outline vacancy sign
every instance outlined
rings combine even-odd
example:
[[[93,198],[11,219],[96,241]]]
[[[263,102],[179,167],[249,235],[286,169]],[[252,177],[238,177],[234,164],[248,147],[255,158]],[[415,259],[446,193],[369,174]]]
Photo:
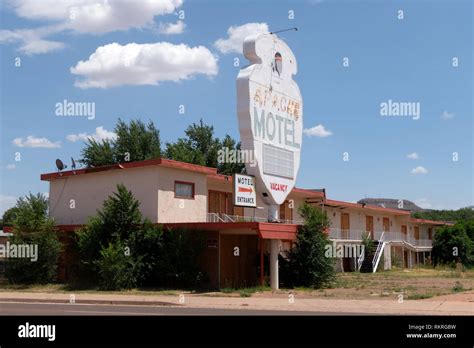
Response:
[[[255,178],[252,176],[240,174],[235,174],[233,179],[234,183],[234,206],[252,207],[256,207],[256,201]]]

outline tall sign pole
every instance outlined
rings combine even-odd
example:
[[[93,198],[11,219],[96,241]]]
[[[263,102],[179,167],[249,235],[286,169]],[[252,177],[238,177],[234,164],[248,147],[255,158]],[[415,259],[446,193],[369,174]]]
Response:
[[[299,169],[303,126],[303,102],[299,88],[293,78],[297,71],[297,64],[295,56],[287,44],[280,39],[273,33],[268,33],[246,38],[243,45],[243,53],[250,62],[248,66],[240,70],[237,79],[237,110],[242,150],[253,151],[256,162],[254,166],[246,164],[247,173],[255,177],[257,190],[263,201],[269,208],[269,221],[277,222],[279,218],[279,207],[285,200],[295,185],[297,174]],[[278,288],[278,264],[279,240],[271,240],[271,278],[272,288]]]

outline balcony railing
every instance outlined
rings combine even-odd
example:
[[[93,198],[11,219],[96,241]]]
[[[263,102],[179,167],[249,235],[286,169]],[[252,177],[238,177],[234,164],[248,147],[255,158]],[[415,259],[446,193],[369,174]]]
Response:
[[[219,223],[224,223],[247,222],[269,222],[268,218],[264,217],[252,216],[246,216],[232,215],[221,213],[207,213],[207,218],[206,222]],[[278,222],[284,224],[301,224],[305,221],[301,220],[280,219]]]
[[[432,247],[432,240],[426,239],[416,239],[409,235],[400,232],[376,231],[374,233],[374,239],[379,241],[384,233],[384,241],[402,242],[404,241],[414,246],[427,247]],[[361,230],[352,230],[354,229],[347,230],[336,228],[330,228],[329,233],[329,238],[333,239],[346,240],[354,240],[361,241],[363,234],[368,232]]]

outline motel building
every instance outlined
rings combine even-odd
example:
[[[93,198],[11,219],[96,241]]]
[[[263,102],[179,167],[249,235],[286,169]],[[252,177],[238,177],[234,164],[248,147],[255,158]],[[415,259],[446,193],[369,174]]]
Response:
[[[153,222],[170,228],[184,228],[205,234],[206,245],[200,260],[202,270],[207,273],[211,288],[242,287],[269,284],[274,288],[278,288],[278,255],[284,256],[286,251],[290,249],[297,236],[298,225],[303,223],[297,212],[299,206],[306,202],[326,212],[332,225],[327,232],[334,245],[352,246],[361,245],[363,232],[368,232],[375,241],[376,251],[370,255],[355,255],[338,259],[337,265],[338,271],[374,271],[381,261],[384,269],[390,269],[394,254],[400,262],[399,266],[409,268],[429,262],[433,236],[436,228],[444,223],[426,220],[412,219],[408,211],[345,202],[327,199],[325,189],[309,189],[293,188],[284,204],[280,205],[278,221],[269,222],[268,206],[264,204],[261,197],[257,195],[256,209],[233,205],[233,177],[218,174],[216,169],[167,159],[154,159],[93,168],[49,173],[41,175],[41,180],[49,182],[49,214],[55,221],[65,247],[60,259],[59,280],[66,280],[72,276],[71,267],[73,254],[68,247],[74,230],[79,228],[102,207],[104,200],[114,192],[118,184],[124,184],[139,201],[142,214]],[[236,246],[239,250],[238,256],[234,255]],[[269,262],[265,266],[264,261],[268,256]]]

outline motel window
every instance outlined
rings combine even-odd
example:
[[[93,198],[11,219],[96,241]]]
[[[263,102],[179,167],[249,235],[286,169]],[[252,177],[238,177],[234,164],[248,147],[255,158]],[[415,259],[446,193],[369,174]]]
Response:
[[[188,199],[194,199],[194,183],[185,182],[175,181],[175,198]]]

